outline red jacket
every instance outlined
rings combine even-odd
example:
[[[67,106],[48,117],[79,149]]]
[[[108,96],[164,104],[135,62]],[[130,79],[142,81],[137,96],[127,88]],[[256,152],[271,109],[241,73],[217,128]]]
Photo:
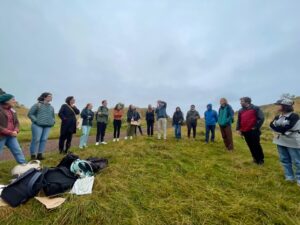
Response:
[[[242,132],[246,132],[250,131],[254,129],[260,129],[264,121],[264,115],[260,108],[256,106],[252,105],[251,105],[247,108],[242,108],[240,111],[239,109],[237,125],[237,130],[241,131]]]

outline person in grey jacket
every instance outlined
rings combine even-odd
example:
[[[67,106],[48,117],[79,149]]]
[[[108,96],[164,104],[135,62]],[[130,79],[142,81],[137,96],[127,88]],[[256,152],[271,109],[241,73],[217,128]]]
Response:
[[[44,159],[43,154],[45,150],[47,140],[51,129],[55,123],[55,113],[53,108],[50,103],[52,100],[52,93],[45,92],[38,98],[38,102],[31,107],[28,113],[28,117],[31,119],[32,123],[31,129],[32,131],[32,139],[30,147],[31,160],[37,159],[42,160]]]
[[[275,104],[279,106],[278,110],[280,114],[276,116],[270,124],[271,129],[277,134],[274,138],[273,142],[277,145],[280,161],[284,169],[285,177],[286,181],[297,182],[298,186],[300,186],[300,125],[299,114],[292,112],[294,111],[293,107],[294,103],[291,99],[280,99]],[[295,167],[295,171],[293,170],[293,166]]]
[[[102,101],[102,106],[99,107],[97,112],[96,113],[97,128],[96,141],[96,145],[99,145],[99,142],[101,142],[101,144],[108,144],[104,140],[106,129],[108,122],[109,114],[109,110],[107,107],[107,101],[105,100]]]
[[[186,120],[188,131],[188,138],[190,138],[191,132],[192,129],[193,131],[193,138],[197,137],[196,136],[196,130],[197,124],[197,120],[200,119],[200,115],[198,111],[195,109],[195,105],[191,105],[191,107],[189,111],[188,111],[186,116]]]

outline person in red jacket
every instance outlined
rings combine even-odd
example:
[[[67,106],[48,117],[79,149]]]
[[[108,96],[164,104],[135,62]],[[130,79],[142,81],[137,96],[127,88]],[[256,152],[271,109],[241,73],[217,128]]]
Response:
[[[264,120],[264,115],[261,109],[258,107],[251,104],[251,98],[247,97],[242,97],[240,101],[242,108],[238,111],[237,131],[244,137],[247,144],[251,152],[253,159],[254,163],[260,165],[264,164],[264,155],[262,147],[260,143],[260,136],[261,134],[260,129],[263,124]]]

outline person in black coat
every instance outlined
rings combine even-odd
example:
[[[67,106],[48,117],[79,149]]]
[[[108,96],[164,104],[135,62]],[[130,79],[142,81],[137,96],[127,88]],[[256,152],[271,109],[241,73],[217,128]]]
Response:
[[[150,105],[149,104],[148,109],[146,113],[147,131],[147,135],[152,137],[153,135],[154,126],[155,118],[155,112],[154,108]]]
[[[75,105],[75,98],[72,96],[70,96],[66,98],[66,104],[63,104],[60,109],[58,115],[60,118],[62,122],[61,123],[61,127],[59,141],[59,152],[62,153],[67,153],[71,145],[72,138],[74,133],[76,133],[77,124],[77,120],[76,115],[79,115],[80,112]]]
[[[173,117],[172,124],[174,128],[175,136],[176,139],[181,139],[181,127],[184,121],[184,117],[182,112],[180,108],[181,107],[176,107],[176,111],[174,112]]]

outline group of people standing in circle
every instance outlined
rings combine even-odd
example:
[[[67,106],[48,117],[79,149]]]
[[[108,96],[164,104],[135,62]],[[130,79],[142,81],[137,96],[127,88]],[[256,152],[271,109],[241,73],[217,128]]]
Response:
[[[284,169],[285,175],[287,181],[296,181],[300,187],[300,124],[299,115],[293,111],[294,101],[289,99],[282,99],[274,103],[278,106],[278,114],[270,124],[270,128],[275,132],[276,136],[273,141],[277,146],[280,160]],[[61,124],[59,142],[59,153],[67,153],[71,146],[72,138],[78,127],[78,116],[80,115],[82,122],[81,126],[82,132],[80,139],[79,149],[87,147],[88,139],[95,118],[97,124],[96,145],[108,143],[104,140],[110,113],[107,101],[103,100],[96,112],[93,112],[93,106],[90,102],[81,112],[75,105],[75,98],[72,96],[68,96],[57,114],[61,120]],[[251,98],[247,97],[240,98],[241,108],[238,112],[236,126],[236,130],[245,140],[248,146],[255,164],[260,165],[264,165],[264,156],[263,149],[260,143],[261,129],[264,122],[264,113],[260,108],[252,104]],[[31,128],[32,134],[32,138],[30,148],[31,159],[36,159],[43,160],[46,144],[51,128],[55,123],[55,111],[51,104],[52,98],[52,93],[45,92],[38,98],[38,102],[33,105],[28,112],[28,116],[32,122]],[[18,133],[20,132],[17,115],[13,108],[17,104],[13,95],[4,93],[0,95],[0,154],[5,144],[8,147],[19,164],[25,164],[26,162],[23,152],[17,140]],[[204,114],[205,128],[206,131],[205,138],[206,143],[215,141],[215,132],[216,126],[218,123],[226,150],[231,151],[234,149],[232,130],[232,125],[234,122],[234,111],[225,98],[221,98],[218,112],[213,109],[211,104],[207,104],[207,109]],[[157,139],[167,139],[167,126],[168,122],[167,105],[165,101],[157,100],[157,107],[148,106],[145,117],[147,125],[147,136],[154,136],[154,125],[156,122],[157,128]],[[200,114],[196,109],[195,105],[192,105],[185,118],[179,106],[176,108],[172,118],[172,122],[176,139],[181,139],[181,128],[186,122],[187,128],[187,134],[188,138],[196,138],[197,129],[197,122],[200,118]],[[136,107],[130,104],[126,116],[127,127],[125,140],[132,139],[136,134],[138,129],[142,135],[141,122],[141,116]],[[124,115],[124,104],[119,103],[114,107],[113,114],[113,142],[119,142],[122,123]]]

